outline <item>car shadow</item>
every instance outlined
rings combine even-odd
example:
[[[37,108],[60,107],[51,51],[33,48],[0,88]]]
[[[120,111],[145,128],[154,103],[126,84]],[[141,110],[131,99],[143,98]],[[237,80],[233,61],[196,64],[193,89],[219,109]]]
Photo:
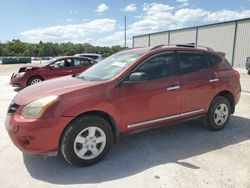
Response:
[[[44,159],[43,157],[39,156],[23,155],[24,164],[32,177],[39,180],[55,184],[79,184],[96,183],[108,181],[130,176],[155,166],[167,163],[175,163],[194,170],[201,168],[197,165],[181,161],[187,158],[195,156],[242,142],[250,139],[250,119],[237,116],[232,116],[227,128],[218,132],[211,131],[204,127],[199,119],[172,126],[167,126],[144,132],[131,135],[121,138],[119,145],[114,146],[108,156],[103,160],[97,164],[92,166],[81,168],[67,164],[61,155],[57,157]]]
[[[22,88],[17,87],[13,89],[15,92],[18,92],[22,90]]]

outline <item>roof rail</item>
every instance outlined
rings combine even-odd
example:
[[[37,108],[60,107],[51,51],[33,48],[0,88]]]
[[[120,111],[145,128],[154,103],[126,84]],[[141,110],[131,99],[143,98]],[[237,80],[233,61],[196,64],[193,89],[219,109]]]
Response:
[[[158,45],[154,47],[153,47],[149,50],[154,50],[159,48],[168,47],[173,47],[171,46],[179,47],[194,48],[206,49],[206,50],[210,51],[214,51],[212,48],[200,45],[192,44],[188,43],[186,44],[172,44],[162,45]]]
[[[167,45],[158,45],[153,47],[149,50],[152,50],[160,48],[165,46]]]

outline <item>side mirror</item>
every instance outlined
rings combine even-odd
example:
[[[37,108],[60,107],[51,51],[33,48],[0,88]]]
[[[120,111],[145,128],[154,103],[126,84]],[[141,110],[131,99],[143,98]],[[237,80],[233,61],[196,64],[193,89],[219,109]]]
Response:
[[[61,67],[57,64],[52,64],[48,66],[52,69],[60,68]]]
[[[49,69],[54,69],[55,68],[53,63],[51,66],[51,64],[47,66]]]
[[[142,83],[146,82],[146,73],[142,72],[133,72],[135,73],[131,73],[129,76],[129,77],[128,81],[124,81],[123,84],[124,85],[133,84]]]

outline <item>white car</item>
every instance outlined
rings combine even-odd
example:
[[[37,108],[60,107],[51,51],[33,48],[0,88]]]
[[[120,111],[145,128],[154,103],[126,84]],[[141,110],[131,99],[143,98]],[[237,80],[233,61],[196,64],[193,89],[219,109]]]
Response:
[[[87,57],[92,59],[98,62],[102,61],[104,59],[102,55],[101,54],[89,53],[84,53],[80,54],[76,54],[73,56],[76,56]]]

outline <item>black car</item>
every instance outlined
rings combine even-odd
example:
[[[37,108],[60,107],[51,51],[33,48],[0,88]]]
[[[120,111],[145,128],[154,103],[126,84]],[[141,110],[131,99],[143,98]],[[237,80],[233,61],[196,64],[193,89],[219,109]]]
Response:
[[[249,76],[250,74],[250,57],[247,57],[246,64],[246,68],[248,72]]]

